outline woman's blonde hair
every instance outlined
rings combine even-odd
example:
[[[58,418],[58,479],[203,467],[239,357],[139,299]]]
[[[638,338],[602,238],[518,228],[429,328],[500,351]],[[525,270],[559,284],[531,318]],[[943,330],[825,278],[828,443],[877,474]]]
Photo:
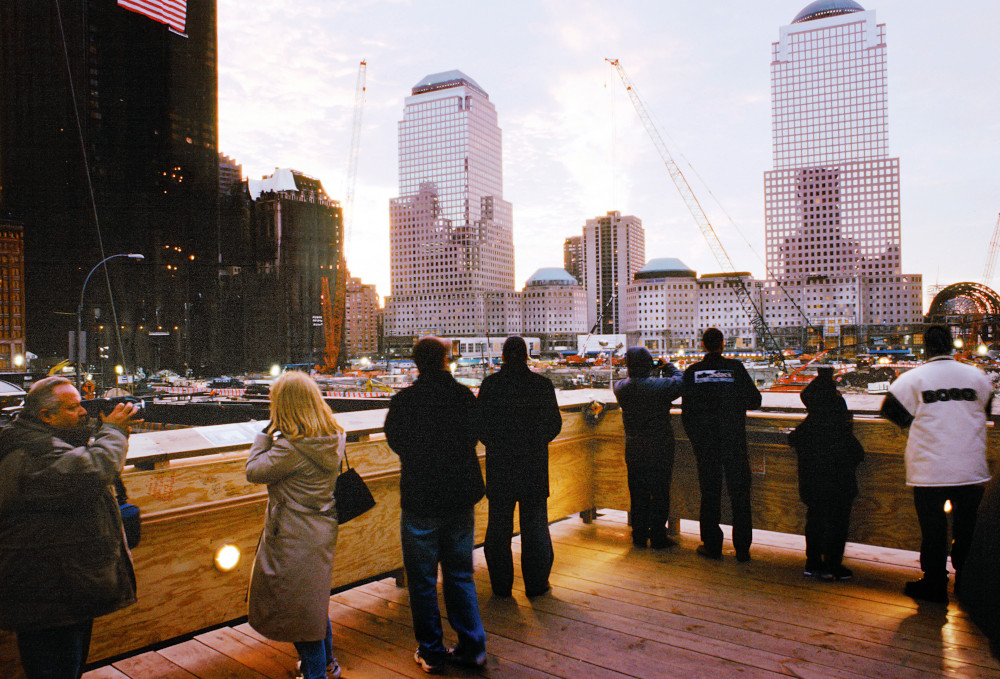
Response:
[[[279,431],[288,439],[292,440],[308,437],[334,436],[344,431],[335,420],[333,412],[323,399],[318,387],[312,378],[300,371],[289,371],[280,376],[272,385],[270,392],[270,410],[271,422],[267,433]]]

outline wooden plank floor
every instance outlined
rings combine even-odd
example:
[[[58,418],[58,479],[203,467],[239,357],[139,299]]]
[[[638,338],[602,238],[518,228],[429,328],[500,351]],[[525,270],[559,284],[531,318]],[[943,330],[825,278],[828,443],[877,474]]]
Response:
[[[477,584],[490,657],[487,668],[477,673],[450,667],[447,675],[545,679],[552,677],[608,679],[682,677],[835,677],[840,678],[999,677],[1000,666],[989,654],[986,641],[958,606],[919,605],[901,594],[902,583],[919,575],[916,553],[848,544],[846,563],[856,572],[852,582],[825,583],[802,577],[804,541],[802,537],[756,531],[751,563],[738,564],[730,549],[721,563],[697,557],[697,523],[682,522],[679,546],[663,551],[632,548],[623,512],[605,511],[591,526],[572,518],[551,526],[556,552],[551,594],[528,601],[518,579],[513,599],[492,598],[481,548],[475,551]],[[330,602],[336,652],[347,679],[425,676],[412,661],[414,643],[406,592],[385,579],[335,595]],[[210,632],[172,647],[135,656],[85,674],[85,679],[158,679],[293,678],[296,655],[292,645],[264,639],[245,624]]]

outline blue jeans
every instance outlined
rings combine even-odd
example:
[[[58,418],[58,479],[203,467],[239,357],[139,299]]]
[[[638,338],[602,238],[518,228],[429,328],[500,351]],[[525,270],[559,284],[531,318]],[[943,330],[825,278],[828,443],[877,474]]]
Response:
[[[421,656],[430,664],[442,664],[448,651],[443,643],[442,627],[437,595],[438,563],[441,567],[444,598],[450,625],[458,637],[458,643],[464,653],[474,656],[485,651],[485,633],[480,617],[473,572],[474,509],[447,517],[422,517],[403,511],[401,519],[402,550],[415,635]]]
[[[93,620],[88,620],[81,623],[61,627],[17,632],[17,640],[22,666],[28,679],[77,679],[82,676],[89,650]]]
[[[326,667],[333,662],[332,641],[332,627],[328,618],[326,637],[322,640],[299,642],[293,642],[301,662],[301,670],[303,679],[326,679]]]

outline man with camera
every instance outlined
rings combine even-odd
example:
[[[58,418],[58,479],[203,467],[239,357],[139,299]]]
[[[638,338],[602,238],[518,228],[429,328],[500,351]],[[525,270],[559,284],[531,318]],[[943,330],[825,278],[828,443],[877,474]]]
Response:
[[[137,405],[119,402],[108,414],[101,414],[102,425],[94,433],[87,425],[87,414],[71,381],[58,377],[48,377],[34,384],[26,396],[20,416],[0,433],[0,628],[16,631],[21,661],[28,679],[39,677],[79,677],[86,662],[94,619],[136,603],[135,578],[112,485],[125,464],[130,424],[136,423]]]

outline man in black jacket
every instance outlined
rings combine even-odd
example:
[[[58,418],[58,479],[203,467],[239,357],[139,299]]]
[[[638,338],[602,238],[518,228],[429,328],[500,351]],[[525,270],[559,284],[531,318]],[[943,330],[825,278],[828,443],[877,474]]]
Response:
[[[401,531],[403,557],[415,635],[418,645],[414,659],[426,673],[441,673],[448,656],[460,664],[482,667],[486,661],[485,634],[480,617],[473,574],[474,506],[484,496],[484,486],[476,451],[475,397],[469,389],[458,383],[447,369],[448,348],[439,338],[425,336],[416,343],[412,354],[420,375],[413,385],[392,396],[383,428],[390,448],[400,457]],[[458,645],[450,651],[444,647],[437,595],[438,563],[441,567],[449,621],[458,636]]]
[[[710,328],[703,333],[702,344],[707,353],[703,360],[688,367],[684,373],[682,384],[682,423],[694,450],[697,462],[701,496],[700,517],[701,544],[697,553],[712,559],[721,559],[723,534],[719,526],[721,514],[721,487],[724,473],[727,484],[733,518],[732,538],[738,562],[749,561],[752,537],[751,478],[746,437],[746,411],[757,409],[761,406],[761,395],[741,362],[723,357],[724,337],[720,329]]]
[[[562,421],[553,385],[547,378],[531,371],[527,364],[528,353],[526,343],[521,337],[511,336],[503,344],[503,365],[500,371],[484,378],[479,391],[479,437],[486,447],[486,491],[489,502],[489,517],[484,549],[493,591],[496,596],[510,596],[513,582],[513,563],[511,549],[514,507],[518,504],[522,549],[521,566],[527,597],[542,595],[549,590],[548,580],[554,556],[547,520],[548,476],[548,444],[560,433]]]
[[[94,619],[129,606],[136,602],[136,582],[112,485],[122,470],[128,447],[128,430],[138,409],[132,404],[118,404],[110,414],[101,416],[103,424],[94,434],[87,426],[87,414],[72,383],[62,377],[48,377],[32,385],[18,419],[0,433],[0,628],[16,631],[21,661],[27,677],[79,677],[86,662]]]

